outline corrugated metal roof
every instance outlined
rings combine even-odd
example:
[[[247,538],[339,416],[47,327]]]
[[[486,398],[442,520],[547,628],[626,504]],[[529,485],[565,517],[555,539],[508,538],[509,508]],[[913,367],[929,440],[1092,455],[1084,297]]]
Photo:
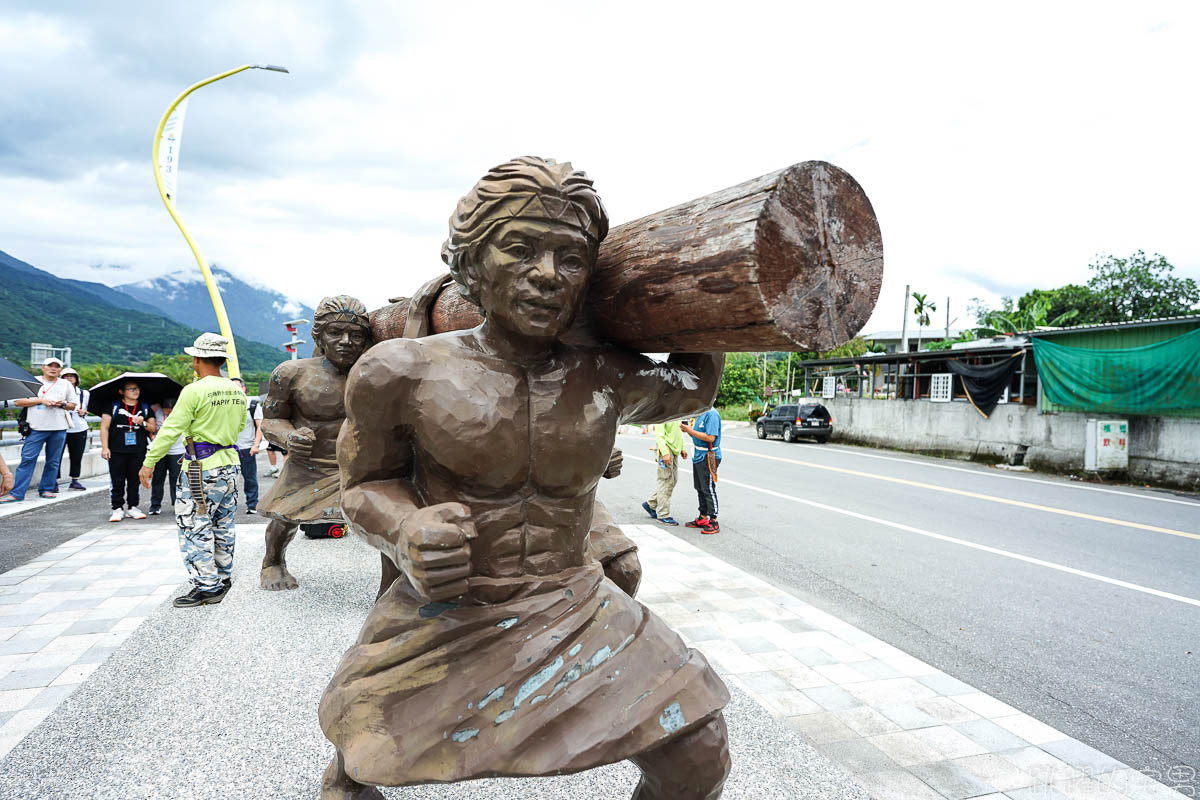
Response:
[[[1145,319],[1113,323],[1096,323],[1057,328],[1040,329],[1026,332],[1030,335],[1040,337],[1052,336],[1087,331],[1093,331],[1111,329],[1124,329],[1194,322],[1200,324],[1200,314]]]

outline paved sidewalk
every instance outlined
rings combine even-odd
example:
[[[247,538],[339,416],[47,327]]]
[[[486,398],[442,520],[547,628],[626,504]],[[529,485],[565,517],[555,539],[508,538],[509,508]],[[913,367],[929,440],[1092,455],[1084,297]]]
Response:
[[[638,597],[680,632],[686,641],[704,652],[728,682],[743,689],[778,716],[785,718],[825,755],[852,773],[876,800],[957,800],[973,797],[1055,800],[1062,798],[1117,800],[1124,798],[1180,798],[1178,792],[836,618],[652,525],[627,525],[622,528],[636,540],[646,576]]]
[[[110,490],[111,482],[107,475],[81,479],[81,483],[87,488],[83,491],[71,490],[67,488],[68,481],[61,481],[57,495],[52,498],[42,498],[38,495],[36,483],[32,484],[27,492],[24,500],[13,503],[0,504],[0,518],[6,517],[32,510],[45,507],[81,496],[86,496]]]
[[[1179,794],[1089,747],[654,526],[634,525],[624,528],[639,544],[645,577],[639,598],[706,654],[739,697],[746,694],[808,739],[822,754],[854,776],[872,797],[953,800],[972,797],[1118,800],[1122,798],[1178,798]],[[136,527],[101,526],[0,577],[0,758],[18,745],[152,614],[164,642],[171,631],[217,611],[228,622],[236,596],[213,610],[156,613],[185,581],[173,524]],[[306,591],[268,596],[252,582],[255,547],[261,551],[262,525],[239,525],[238,587],[244,599],[299,611]],[[297,563],[335,553],[358,580],[372,556],[358,542],[307,542],[301,539],[292,547]],[[303,586],[319,595],[332,591],[337,572],[319,577],[296,570]],[[102,704],[115,687],[96,686],[92,692]],[[117,676],[103,671],[95,679],[112,682]],[[140,731],[130,736],[159,736],[158,731]],[[152,649],[157,639],[142,644]]]

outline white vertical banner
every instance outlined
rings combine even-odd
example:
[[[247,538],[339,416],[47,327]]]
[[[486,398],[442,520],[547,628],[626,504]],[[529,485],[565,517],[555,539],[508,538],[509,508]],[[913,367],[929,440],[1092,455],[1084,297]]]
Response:
[[[162,179],[164,191],[172,206],[176,205],[179,164],[182,132],[188,103],[186,98],[173,112],[164,126],[159,144],[159,161],[158,166]]]

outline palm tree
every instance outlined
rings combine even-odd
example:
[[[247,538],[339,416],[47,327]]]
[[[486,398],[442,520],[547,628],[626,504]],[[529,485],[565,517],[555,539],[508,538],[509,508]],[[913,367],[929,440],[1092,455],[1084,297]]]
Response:
[[[936,311],[936,304],[932,301],[928,299],[928,295],[913,291],[912,296],[915,301],[914,310],[914,314],[917,318],[918,324],[918,352],[920,351],[922,340],[922,328],[930,325],[931,321],[931,313]]]
[[[1076,308],[1059,315],[1052,320],[1046,319],[1050,306],[1049,299],[1037,298],[1024,309],[1009,312],[991,311],[982,318],[983,326],[978,329],[983,335],[1012,335],[1024,331],[1033,331],[1043,327],[1059,327],[1080,314]]]

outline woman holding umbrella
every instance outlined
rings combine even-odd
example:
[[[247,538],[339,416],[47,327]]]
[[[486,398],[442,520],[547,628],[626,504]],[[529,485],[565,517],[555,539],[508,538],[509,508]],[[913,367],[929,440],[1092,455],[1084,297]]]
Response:
[[[167,397],[174,397],[183,389],[180,385],[161,373],[125,373],[116,378],[96,385],[91,390],[89,410],[101,416],[102,457],[109,462],[112,510],[109,522],[120,522],[123,518],[144,519],[147,515],[138,508],[139,498],[138,472],[141,468],[150,437],[156,432],[156,421],[149,405]]]

